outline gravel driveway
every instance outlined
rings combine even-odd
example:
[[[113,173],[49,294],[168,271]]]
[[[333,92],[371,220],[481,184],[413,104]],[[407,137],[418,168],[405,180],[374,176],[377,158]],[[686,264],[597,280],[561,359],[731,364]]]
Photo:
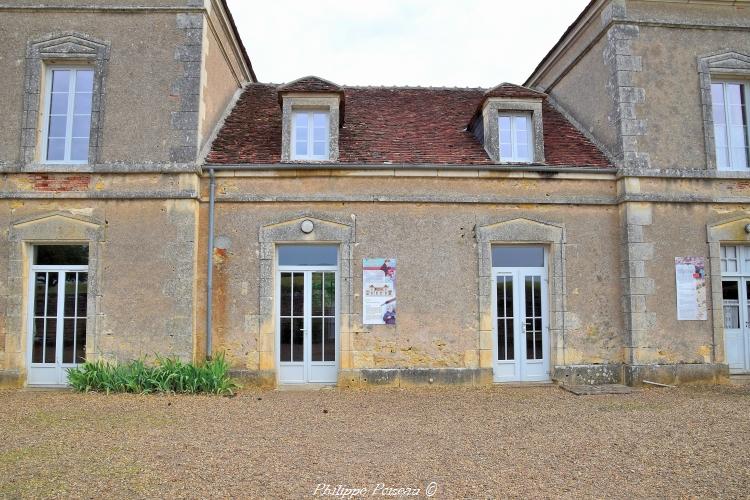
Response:
[[[575,396],[553,387],[519,388],[280,392],[244,392],[233,398],[214,397],[81,395],[64,392],[0,391],[0,497],[273,497],[296,498],[312,496],[319,484],[357,488],[368,488],[366,498],[386,498],[397,491],[380,488],[421,488],[422,499],[428,484],[435,482],[435,498],[528,496],[541,497],[686,497],[746,497],[750,492],[750,386],[709,388],[649,389],[628,395]]]

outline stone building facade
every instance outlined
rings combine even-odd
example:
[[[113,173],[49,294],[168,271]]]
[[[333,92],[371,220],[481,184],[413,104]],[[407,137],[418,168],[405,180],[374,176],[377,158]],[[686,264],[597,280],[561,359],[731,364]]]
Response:
[[[158,353],[196,360],[224,351],[237,377],[262,385],[336,383],[341,386],[542,381],[639,383],[645,379],[665,382],[722,381],[732,372],[750,372],[750,234],[747,103],[750,74],[750,1],[593,0],[522,86],[504,84],[491,89],[345,87],[311,76],[284,85],[258,84],[225,3],[215,0],[156,0],[97,5],[73,0],[53,5],[11,1],[0,5],[5,71],[0,97],[9,124],[0,131],[0,270],[0,383],[6,386],[64,384],[66,368],[86,359],[125,360]],[[383,290],[393,290],[393,299],[367,298],[368,285]]]

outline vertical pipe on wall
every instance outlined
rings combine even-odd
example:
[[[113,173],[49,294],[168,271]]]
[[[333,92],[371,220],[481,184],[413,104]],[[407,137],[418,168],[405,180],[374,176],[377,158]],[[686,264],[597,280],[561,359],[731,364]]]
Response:
[[[215,172],[212,167],[209,171],[210,182],[209,193],[209,227],[207,255],[207,272],[206,325],[206,359],[210,360],[212,353],[212,317],[213,287],[213,264],[214,242],[215,195],[216,184],[215,179]]]

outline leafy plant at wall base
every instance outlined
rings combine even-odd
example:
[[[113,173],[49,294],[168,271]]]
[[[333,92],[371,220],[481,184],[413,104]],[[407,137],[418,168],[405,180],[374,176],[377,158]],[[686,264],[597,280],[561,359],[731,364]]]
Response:
[[[153,393],[184,393],[193,394],[204,393],[222,395],[232,395],[239,386],[228,376],[229,366],[222,353],[211,360],[197,364],[186,363],[176,358],[157,356],[154,364],[148,364],[142,359],[123,364],[101,361],[89,362],[68,370],[68,382],[74,390],[81,392],[115,392],[148,394]]]

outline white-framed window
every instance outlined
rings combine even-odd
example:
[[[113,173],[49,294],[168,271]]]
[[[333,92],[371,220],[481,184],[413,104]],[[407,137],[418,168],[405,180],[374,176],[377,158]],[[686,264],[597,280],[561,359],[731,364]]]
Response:
[[[721,170],[747,170],[750,166],[750,157],[748,147],[750,140],[748,133],[748,86],[746,82],[720,81],[711,84],[712,108],[714,127],[714,134],[716,149],[716,160],[717,168]]]
[[[329,160],[329,111],[294,111],[292,114],[292,159],[297,160]]]
[[[530,113],[509,113],[501,112],[498,117],[500,160],[506,162],[531,163],[533,160],[533,154],[534,150],[532,132],[532,121]]]
[[[49,67],[46,74],[45,112],[42,142],[42,161],[46,163],[57,163],[76,164],[88,162],[91,122],[94,70],[87,67]]]

